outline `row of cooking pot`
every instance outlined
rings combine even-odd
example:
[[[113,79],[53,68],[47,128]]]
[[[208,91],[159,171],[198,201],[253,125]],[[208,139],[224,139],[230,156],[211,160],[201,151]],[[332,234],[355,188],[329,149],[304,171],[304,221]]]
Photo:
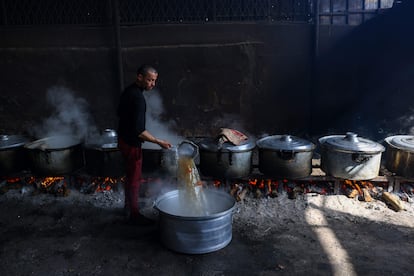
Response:
[[[217,144],[216,139],[207,138],[195,144],[186,140],[179,145],[187,154],[193,157],[199,154],[199,165],[202,175],[225,179],[246,177],[251,173],[253,151],[257,146],[259,158],[259,171],[269,177],[300,178],[305,177],[311,174],[313,152],[316,147],[312,142],[290,135],[275,135],[262,138],[257,141],[248,140],[237,146],[229,143]],[[86,165],[87,171],[93,175],[106,176],[119,176],[123,174],[123,160],[117,147],[115,134],[111,131],[109,143],[83,144],[78,138],[71,136],[55,136],[29,142],[21,136],[15,135],[0,135],[0,175],[6,175],[28,166],[35,174],[46,175],[59,175],[66,174]],[[385,149],[383,145],[358,136],[352,132],[345,135],[332,135],[323,137],[319,139],[321,157],[321,168],[326,174],[345,179],[356,180],[372,179],[378,175],[381,161],[381,156]],[[414,177],[414,163],[412,155],[414,154],[414,136],[404,135],[398,135],[385,138],[387,148],[385,158],[385,164],[388,170],[404,177]],[[144,149],[144,171],[154,171],[173,175],[177,167],[177,147],[170,150],[160,150]]]
[[[29,168],[33,174],[43,176],[55,176],[68,174],[85,167],[87,173],[97,176],[106,176],[117,177],[125,175],[124,162],[122,155],[118,147],[116,131],[109,129],[105,129],[102,135],[95,136],[85,142],[73,135],[57,135],[44,138],[30,142],[27,138],[19,135],[0,135],[0,176],[9,176]],[[197,145],[190,141],[183,141],[178,145],[174,146],[169,150],[147,148],[143,149],[143,169],[144,173],[148,173],[167,176],[175,176],[178,168],[178,155],[184,155],[195,157],[198,153],[198,149]]]
[[[312,172],[312,158],[316,145],[309,141],[290,135],[273,135],[262,138],[255,142],[247,140],[243,145],[235,146],[229,144],[219,148],[212,138],[200,143],[200,170],[204,175],[225,178],[240,178],[248,176],[252,169],[252,158],[253,150],[257,145],[258,153],[258,168],[265,176],[293,179],[309,176]],[[382,160],[382,153],[386,151],[384,160],[386,168],[397,175],[409,178],[414,177],[414,136],[406,135],[398,135],[385,138],[386,147],[379,143],[358,136],[354,133],[349,132],[344,135],[332,135],[319,138],[321,169],[328,175],[344,179],[355,180],[369,180],[378,176]]]
[[[123,165],[122,157],[117,147],[116,141],[113,141],[114,137],[103,136],[103,137],[113,139],[109,141],[102,140],[98,143],[91,143],[85,144],[78,137],[70,135],[60,135],[52,136],[33,141],[29,141],[26,137],[18,135],[0,135],[0,175],[5,176],[9,176],[29,168],[33,174],[43,176],[51,176],[68,174],[81,168],[86,167],[87,171],[92,175],[101,176],[119,176],[123,175]]]

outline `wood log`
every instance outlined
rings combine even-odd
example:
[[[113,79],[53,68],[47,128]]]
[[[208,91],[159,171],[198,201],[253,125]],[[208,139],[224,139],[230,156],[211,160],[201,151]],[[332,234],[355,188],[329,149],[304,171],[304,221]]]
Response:
[[[238,201],[240,201],[244,199],[248,191],[247,187],[246,189],[245,187],[241,192],[237,194],[236,199]]]
[[[255,198],[262,198],[263,196],[263,192],[258,188],[257,188],[254,193]]]
[[[237,193],[238,192],[240,191],[241,185],[237,184],[234,184],[234,185],[230,191],[230,194],[233,196],[235,196]]]
[[[369,190],[366,188],[362,188],[364,201],[367,202],[371,202],[373,199],[370,194]]]
[[[273,197],[278,197],[278,193],[276,189],[272,189],[270,195],[270,197],[275,198]]]
[[[388,192],[383,192],[382,197],[386,203],[388,203],[394,210],[398,212],[398,211],[405,210],[405,209],[400,200],[398,197]]]
[[[354,198],[359,195],[359,193],[357,189],[353,189],[346,195],[350,198]]]

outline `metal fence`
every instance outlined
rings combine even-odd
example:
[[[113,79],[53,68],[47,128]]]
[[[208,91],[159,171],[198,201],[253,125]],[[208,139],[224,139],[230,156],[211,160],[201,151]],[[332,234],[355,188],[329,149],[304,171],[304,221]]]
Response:
[[[271,21],[279,21],[283,20],[290,21],[301,21],[307,22],[311,17],[311,5],[309,0],[171,0],[167,1],[163,0],[146,0],[142,1],[126,0],[121,0],[120,4],[121,24],[160,23],[197,23],[220,22]]]
[[[392,7],[395,0],[319,0],[319,11],[318,15],[319,23],[325,25],[358,25],[372,18],[383,11]]]
[[[0,0],[1,5],[0,8],[1,13],[0,17],[2,25],[48,25],[71,24],[101,24],[108,23],[108,17],[110,10],[110,1],[104,0],[39,0],[35,1],[31,0]]]
[[[120,25],[153,24],[180,24],[189,23],[202,24],[218,22],[276,22],[283,21],[313,23],[315,3],[319,3],[319,10],[318,19],[321,24],[358,24],[374,15],[383,9],[391,7],[393,0],[252,0],[36,0],[0,0],[0,25],[12,26],[19,25],[54,25],[69,24],[102,25],[111,24],[114,11],[119,15]]]

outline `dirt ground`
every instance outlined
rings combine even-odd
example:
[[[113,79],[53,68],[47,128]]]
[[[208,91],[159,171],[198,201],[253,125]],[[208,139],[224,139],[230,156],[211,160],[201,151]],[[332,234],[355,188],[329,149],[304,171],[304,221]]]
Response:
[[[258,198],[248,194],[243,201],[237,202],[233,217],[233,238],[229,245],[212,253],[191,255],[174,252],[166,248],[159,239],[157,226],[132,226],[124,222],[122,188],[87,194],[72,188],[68,196],[56,196],[44,193],[36,193],[32,187],[25,186],[18,189],[12,189],[0,195],[0,260],[1,275],[291,275],[414,275],[414,203],[402,202],[406,210],[396,212],[380,200],[364,202],[341,195],[301,194],[295,199],[289,199],[286,193],[281,193],[278,197]]]

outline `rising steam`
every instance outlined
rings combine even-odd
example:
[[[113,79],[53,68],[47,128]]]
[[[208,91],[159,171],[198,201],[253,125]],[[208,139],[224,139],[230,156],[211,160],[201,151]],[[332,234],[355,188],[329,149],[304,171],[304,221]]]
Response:
[[[97,132],[96,127],[95,127],[91,116],[88,110],[89,105],[85,99],[74,96],[74,92],[67,88],[54,86],[47,90],[46,97],[46,103],[53,109],[52,114],[39,125],[33,128],[30,132],[36,137],[41,138],[58,135],[72,135],[82,139],[86,138],[88,134]]]
[[[156,137],[164,140],[168,140],[171,144],[176,145],[181,142],[183,138],[179,136],[171,130],[174,125],[174,121],[166,122],[161,122],[160,118],[163,112],[163,105],[161,97],[157,89],[152,89],[154,90],[144,92],[145,99],[147,104],[146,123],[146,128],[150,133]],[[150,148],[159,149],[159,146],[152,143],[144,143],[142,148]]]

